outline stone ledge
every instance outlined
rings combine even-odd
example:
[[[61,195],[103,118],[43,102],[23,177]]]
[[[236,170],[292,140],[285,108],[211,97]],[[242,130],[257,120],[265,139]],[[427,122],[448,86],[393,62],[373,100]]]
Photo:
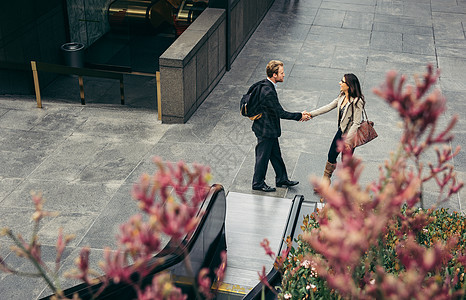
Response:
[[[183,67],[188,63],[201,47],[215,31],[226,18],[225,9],[207,8],[186,30],[159,58],[159,64],[168,67]]]

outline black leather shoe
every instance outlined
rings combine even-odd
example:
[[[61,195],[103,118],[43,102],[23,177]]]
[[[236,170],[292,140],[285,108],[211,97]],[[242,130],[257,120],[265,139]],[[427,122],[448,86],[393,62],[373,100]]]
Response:
[[[295,181],[287,180],[285,181],[279,182],[275,185],[278,187],[282,187],[284,186],[289,187],[294,186],[300,183],[298,182],[300,181]]]
[[[266,184],[265,184],[260,187],[253,187],[253,190],[257,190],[265,192],[275,192],[276,190],[275,188],[271,187]]]

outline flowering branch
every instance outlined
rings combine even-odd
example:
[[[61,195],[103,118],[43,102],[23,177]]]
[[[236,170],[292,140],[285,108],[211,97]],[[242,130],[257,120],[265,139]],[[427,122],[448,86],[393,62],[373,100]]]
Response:
[[[134,215],[125,223],[120,226],[120,231],[117,238],[118,244],[118,251],[105,250],[104,257],[105,261],[101,263],[101,267],[105,274],[115,282],[124,282],[133,286],[139,296],[146,293],[140,289],[143,278],[149,274],[158,264],[150,263],[154,254],[161,250],[161,234],[163,233],[171,237],[173,242],[181,242],[182,238],[189,235],[194,231],[202,216],[199,210],[200,205],[205,198],[209,190],[208,180],[210,179],[210,169],[194,163],[192,171],[184,162],[178,162],[175,168],[171,163],[163,163],[160,158],[155,158],[154,163],[158,166],[158,170],[151,176],[147,174],[142,175],[139,184],[134,185],[132,192],[133,197],[137,202],[140,209],[148,215],[146,222],[141,214]],[[155,285],[160,281],[154,280],[152,289],[146,290],[149,294],[154,292]],[[135,263],[127,265],[130,258]],[[192,195],[188,198],[188,193],[192,190]]]
[[[67,245],[74,239],[74,235],[63,236],[63,231],[61,227],[59,230],[56,246],[56,253],[55,266],[54,270],[50,270],[42,259],[41,254],[41,245],[38,239],[38,231],[41,220],[45,217],[54,217],[58,215],[58,213],[43,210],[44,199],[41,194],[32,193],[32,199],[34,204],[35,210],[32,216],[32,219],[34,223],[33,232],[29,243],[26,242],[21,235],[15,235],[10,228],[3,228],[0,232],[0,236],[7,236],[15,243],[10,248],[17,256],[29,260],[37,271],[37,273],[23,272],[20,271],[8,266],[4,260],[0,256],[0,270],[20,276],[37,277],[42,277],[48,286],[58,297],[62,297],[64,300],[58,279],[58,273],[60,266],[63,253]]]
[[[336,173],[338,180],[331,186],[323,184],[317,178],[312,181],[326,202],[325,207],[306,221],[315,220],[298,239],[300,251],[306,251],[288,259],[283,284],[287,286],[279,297],[293,296],[300,299],[309,296],[307,290],[289,290],[293,285],[290,280],[299,274],[307,278],[305,287],[320,284],[319,294],[329,291],[324,298],[375,299],[409,299],[414,298],[423,299],[464,297],[465,246],[455,231],[428,243],[424,236],[431,234],[428,229],[435,220],[434,210],[442,201],[446,201],[463,187],[463,183],[457,181],[453,167],[449,164],[460,151],[458,146],[453,152],[449,144],[453,140],[452,130],[457,121],[456,115],[442,132],[436,133],[437,120],[446,108],[445,99],[438,90],[428,93],[440,75],[429,65],[426,73],[420,78],[416,77],[416,86],[405,86],[406,77],[393,71],[387,73],[386,82],[373,92],[385,99],[399,114],[403,122],[403,131],[398,149],[380,169],[378,180],[364,188],[358,184],[363,168],[362,162],[340,143],[339,148],[342,152],[342,164]],[[439,198],[429,211],[419,210],[416,205],[424,206],[422,187],[428,181],[434,181],[439,189]],[[437,157],[437,163],[429,163],[426,169],[421,162],[421,157],[433,146]],[[466,234],[466,225],[462,224],[458,229],[463,239]],[[319,275],[316,279],[310,273]],[[394,256],[390,261],[385,258]],[[443,145],[440,151],[437,145]],[[409,166],[414,162],[414,169]],[[307,270],[311,265],[313,269]]]
[[[210,189],[208,182],[211,177],[209,168],[198,164],[193,164],[192,169],[181,161],[175,165],[162,162],[160,158],[155,158],[154,163],[158,166],[158,170],[151,176],[147,174],[142,175],[139,183],[133,187],[132,194],[142,212],[147,213],[146,218],[141,214],[134,215],[125,223],[120,226],[120,230],[117,236],[117,250],[104,249],[104,261],[99,264],[105,276],[89,268],[90,248],[84,247],[75,262],[76,268],[64,274],[66,277],[75,278],[87,283],[88,287],[100,282],[101,284],[97,292],[90,290],[94,300],[107,286],[111,280],[115,283],[123,282],[133,287],[139,299],[186,299],[179,289],[175,287],[171,281],[169,274],[163,273],[155,275],[151,285],[143,288],[142,280],[153,271],[157,264],[153,262],[153,256],[161,250],[161,235],[165,234],[171,237],[172,246],[177,247],[183,238],[191,236],[202,217],[201,205]],[[62,229],[59,230],[56,246],[57,251],[54,272],[50,271],[42,260],[38,235],[39,223],[44,217],[57,215],[43,210],[43,199],[41,194],[32,197],[35,208],[33,216],[34,223],[33,236],[30,243],[26,243],[20,235],[15,236],[9,228],[3,229],[0,234],[9,236],[15,244],[11,249],[20,257],[24,257],[31,261],[39,272],[35,273],[23,273],[9,267],[0,256],[0,270],[21,275],[43,277],[53,292],[55,297],[59,299],[66,299],[60,289],[57,275],[59,270],[64,250],[73,237],[64,235]],[[198,277],[200,291],[207,299],[211,299],[213,295],[210,291],[211,280],[208,269],[203,269]],[[226,252],[221,254],[221,265],[215,272],[215,278],[220,282],[224,277],[226,265]],[[186,258],[187,269],[192,270]],[[77,295],[73,295],[73,299],[77,299]],[[57,281],[52,280],[50,275]]]
[[[286,242],[287,247],[281,251],[280,256],[276,256],[274,252],[271,249],[269,240],[265,238],[260,244],[260,245],[265,251],[268,256],[274,260],[274,266],[276,269],[281,270],[287,258],[292,246],[292,241],[290,237],[287,237]],[[265,271],[265,267],[264,265],[261,271],[262,272],[258,272],[259,278],[263,285],[270,289],[274,294],[278,295],[278,291],[273,287],[272,287],[268,281],[266,272]]]

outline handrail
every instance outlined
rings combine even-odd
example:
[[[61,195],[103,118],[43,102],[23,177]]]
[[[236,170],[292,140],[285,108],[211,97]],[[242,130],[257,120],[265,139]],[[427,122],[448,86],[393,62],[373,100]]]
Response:
[[[61,74],[76,75],[82,76],[97,77],[112,79],[123,79],[123,73],[116,71],[112,71],[93,69],[74,67],[57,64],[46,63],[42,62],[36,62],[38,68],[42,71]]]
[[[157,85],[157,96],[158,118],[161,121],[161,104],[160,81],[160,73],[158,70],[155,75],[151,73],[133,72],[129,72],[106,70],[84,68],[74,67],[57,64],[48,63],[33,61],[31,61],[31,67],[33,74],[34,83],[37,105],[38,108],[42,108],[38,72],[40,71],[68,75],[78,75],[78,79],[80,90],[81,105],[85,105],[84,91],[83,76],[92,77],[120,80],[120,95],[121,105],[125,105],[124,86],[123,79],[125,74],[131,74],[150,77],[156,77]],[[13,67],[13,64],[6,64],[2,63],[0,67],[4,64],[5,67]]]
[[[37,107],[42,108],[41,100],[39,83],[38,76],[38,72],[41,71],[60,74],[69,75],[78,75],[78,79],[80,88],[80,92],[81,104],[85,105],[84,91],[83,80],[83,76],[103,78],[112,79],[116,79],[120,80],[120,88],[121,104],[124,105],[125,101],[124,96],[123,73],[114,71],[109,71],[90,69],[67,66],[56,64],[47,63],[41,62],[31,61],[31,66],[33,74],[37,103]]]

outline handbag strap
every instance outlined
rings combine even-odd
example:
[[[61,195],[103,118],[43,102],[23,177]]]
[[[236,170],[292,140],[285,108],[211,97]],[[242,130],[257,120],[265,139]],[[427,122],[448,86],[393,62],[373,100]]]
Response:
[[[365,105],[363,105],[363,119],[365,115],[365,119],[368,120],[368,118],[367,114],[365,110]],[[354,104],[352,101],[351,105],[352,103],[352,119],[354,123]]]

